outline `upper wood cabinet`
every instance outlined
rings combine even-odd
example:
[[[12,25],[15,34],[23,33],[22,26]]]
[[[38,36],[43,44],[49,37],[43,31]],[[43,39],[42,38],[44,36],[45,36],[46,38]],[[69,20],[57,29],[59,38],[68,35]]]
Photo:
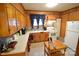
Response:
[[[21,28],[25,27],[26,26],[26,22],[25,17],[22,13],[21,15],[21,21],[20,19],[21,23]]]
[[[20,12],[16,10],[16,13],[17,25],[19,31],[21,28],[21,13]]]
[[[61,25],[61,29],[60,33],[61,31],[60,35],[63,39],[65,36],[66,26],[66,22],[62,22]]]
[[[55,20],[60,17],[59,16],[58,14],[57,14],[48,14],[47,16],[49,21],[50,20]]]
[[[12,3],[13,6],[17,9],[23,14],[25,14],[24,9],[22,5],[23,4],[16,3]]]
[[[71,13],[69,13],[69,20],[73,20],[74,21],[79,19],[79,11],[75,11]]]
[[[9,25],[9,28],[10,34],[14,34],[17,30],[17,26],[15,25],[17,25],[15,12],[15,8],[9,4],[7,4],[7,13]]]
[[[61,27],[60,36],[64,38],[66,29],[66,22],[69,21],[69,14],[64,14],[63,16],[62,14],[61,21]]]
[[[62,15],[61,19],[62,17],[62,22],[65,22],[69,20],[69,14],[66,14]]]
[[[1,6],[0,11],[0,37],[4,37],[9,36],[15,33],[19,30],[25,26],[26,26],[25,23],[25,17],[23,13],[21,12],[15,7],[16,5],[15,6],[11,4],[0,4],[0,8]]]
[[[25,22],[27,22],[25,20],[25,16],[20,12],[16,10],[16,12],[17,24],[18,30],[19,30],[27,25],[26,24]]]
[[[8,27],[9,29],[8,25],[7,14],[7,12],[5,4],[0,4],[0,8],[1,6],[0,11],[0,37],[10,36],[9,35],[9,30]]]
[[[55,20],[57,18],[53,15],[48,15],[48,19],[51,20]]]

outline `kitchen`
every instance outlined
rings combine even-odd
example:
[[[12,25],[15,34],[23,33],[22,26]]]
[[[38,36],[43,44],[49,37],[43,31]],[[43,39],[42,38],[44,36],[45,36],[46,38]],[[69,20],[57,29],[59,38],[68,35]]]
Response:
[[[0,8],[1,6],[0,11],[0,55],[3,56],[47,56],[45,55],[52,56],[78,56],[79,54],[79,40],[78,42],[79,31],[78,33],[74,33],[70,32],[72,30],[73,32],[78,29],[79,29],[78,24],[79,26],[79,14],[78,16],[79,12],[79,3],[60,3],[55,6],[54,5],[54,10],[53,7],[46,7],[46,4],[44,3],[21,3],[23,4],[19,3],[0,3]],[[52,46],[53,48],[54,46],[57,51],[54,51],[54,53],[50,54],[50,52],[48,52],[45,50],[47,47],[47,43],[46,43],[47,41],[49,45],[51,42],[52,40],[54,45],[55,44],[59,47],[60,44],[63,48],[64,53],[63,55],[59,53],[60,51],[53,45]],[[74,30],[73,28],[74,26]],[[70,51],[71,50],[73,51]]]

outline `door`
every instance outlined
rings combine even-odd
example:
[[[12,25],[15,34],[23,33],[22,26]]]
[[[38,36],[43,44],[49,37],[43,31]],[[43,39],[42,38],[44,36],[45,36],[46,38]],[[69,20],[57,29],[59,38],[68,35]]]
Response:
[[[16,9],[16,13],[17,23],[17,27],[19,31],[21,28],[21,13],[17,10]]]
[[[66,30],[75,31],[79,32],[79,21],[68,21],[67,24]]]
[[[79,33],[71,31],[66,31],[65,37],[64,41],[65,39],[65,44],[73,50],[76,51],[77,43],[78,43]]]
[[[10,36],[9,35],[9,31],[8,24],[7,15],[6,8],[5,4],[0,4],[0,8],[1,6],[0,11],[0,37]]]
[[[9,28],[10,34],[12,34],[16,32],[17,30],[16,23],[15,10],[15,9],[12,5],[8,4],[7,5],[7,12],[8,18]]]
[[[41,37],[40,35],[40,41],[47,41],[48,39],[48,32],[40,32]]]
[[[23,14],[21,14],[21,28],[25,27],[25,18]]]
[[[40,33],[33,33],[33,41],[31,42],[40,42]]]

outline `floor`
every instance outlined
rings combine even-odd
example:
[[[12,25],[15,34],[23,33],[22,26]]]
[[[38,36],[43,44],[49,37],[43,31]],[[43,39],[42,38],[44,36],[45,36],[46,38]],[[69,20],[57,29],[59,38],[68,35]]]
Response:
[[[44,56],[44,42],[41,42],[37,43],[33,43],[31,44],[31,48],[29,54],[29,56]],[[74,56],[73,53],[74,52],[71,52],[68,48],[65,55],[68,56]],[[39,47],[39,48],[38,49],[38,47]],[[70,51],[70,52],[69,53],[69,51]]]
[[[44,42],[39,42],[41,43],[33,43],[32,42],[31,47],[29,55],[32,56],[44,56]],[[38,47],[39,47],[39,48],[38,49]]]

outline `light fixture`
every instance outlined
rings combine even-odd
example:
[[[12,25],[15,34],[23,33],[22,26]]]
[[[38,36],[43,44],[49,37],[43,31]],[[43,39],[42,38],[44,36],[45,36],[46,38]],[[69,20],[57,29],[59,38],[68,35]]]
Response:
[[[46,3],[46,6],[51,8],[52,7],[56,6],[58,3]]]

